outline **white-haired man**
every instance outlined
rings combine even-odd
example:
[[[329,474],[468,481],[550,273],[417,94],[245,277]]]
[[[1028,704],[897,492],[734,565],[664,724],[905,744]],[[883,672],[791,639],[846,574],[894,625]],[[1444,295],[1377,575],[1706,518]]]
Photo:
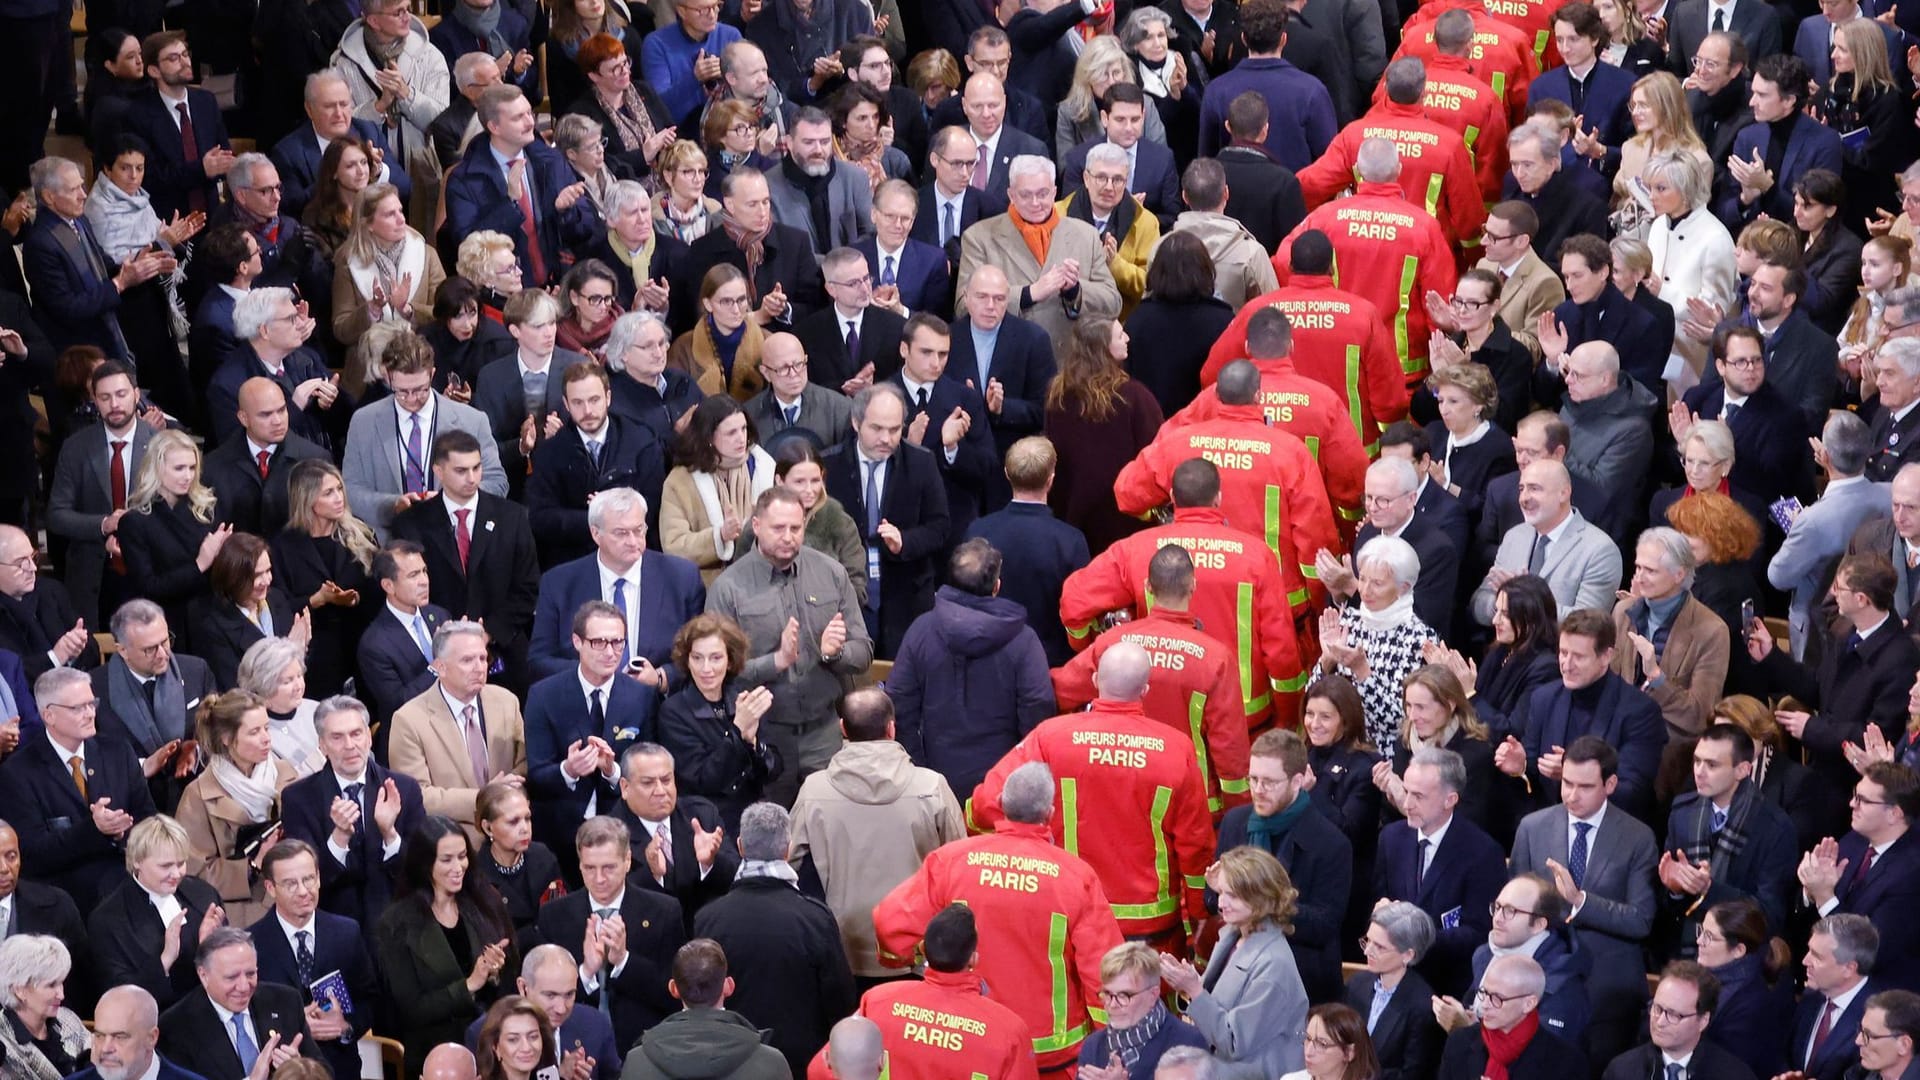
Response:
[[[1000,266],[1007,274],[1014,312],[1039,324],[1056,341],[1066,341],[1075,322],[1083,318],[1116,317],[1121,311],[1121,296],[1109,265],[1108,252],[1093,224],[1068,217],[1055,203],[1056,189],[1054,163],[1041,155],[1022,154],[1007,164],[1009,212],[980,222],[963,233],[957,280],[969,280],[977,267],[988,264]],[[1036,259],[1022,228],[1045,236],[1045,258]],[[966,314],[966,296],[956,300],[956,314]]]

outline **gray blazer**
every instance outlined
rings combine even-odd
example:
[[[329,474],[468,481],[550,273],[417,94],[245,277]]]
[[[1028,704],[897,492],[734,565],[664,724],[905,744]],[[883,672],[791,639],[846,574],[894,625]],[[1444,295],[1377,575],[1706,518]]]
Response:
[[[764,389],[747,400],[743,407],[755,427],[760,442],[764,444],[771,436],[791,426],[807,429],[820,438],[825,448],[831,448],[847,438],[851,430],[851,399],[835,390],[808,383],[803,390],[795,422],[789,425],[774,398],[772,387]]]
[[[1634,1010],[1646,997],[1645,963],[1641,947],[1650,934],[1657,907],[1656,882],[1659,853],[1657,841],[1650,828],[1616,806],[1609,806],[1595,835],[1589,837],[1589,858],[1582,885],[1588,897],[1571,922],[1582,948],[1591,951],[1595,963],[1587,981],[1596,1014],[1602,1013],[1606,1003]],[[1513,875],[1535,872],[1553,880],[1546,863],[1550,859],[1567,866],[1570,850],[1568,811],[1560,804],[1529,813],[1518,825],[1509,869]]]
[[[1790,644],[1795,660],[1803,658],[1811,611],[1820,603],[1836,562],[1846,550],[1855,530],[1870,518],[1891,516],[1891,485],[1860,479],[1856,482],[1843,481],[1838,488],[1830,482],[1825,495],[1798,515],[1781,546],[1768,565],[1767,578],[1775,588],[1792,592],[1789,613]]]
[[[103,423],[96,422],[74,433],[61,445],[52,482],[48,510],[48,531],[69,540],[67,571],[64,580],[76,610],[92,629],[104,628],[105,618],[98,608],[107,555],[101,528],[104,518],[113,512],[107,434]],[[131,494],[152,431],[144,422],[135,422],[126,473],[127,493]]]
[[[1622,561],[1619,549],[1603,530],[1585,520],[1576,508],[1564,533],[1548,549],[1540,572],[1552,591],[1561,617],[1575,610],[1593,609],[1610,615],[1622,577]],[[1521,575],[1526,572],[1535,535],[1533,527],[1523,522],[1510,528],[1500,543],[1494,565]],[[1471,601],[1473,617],[1482,625],[1491,625],[1496,590],[1488,578],[1477,587]]]
[[[384,398],[359,407],[350,420],[342,470],[352,511],[376,531],[382,543],[388,540],[395,503],[405,492],[401,456],[404,452],[394,399]],[[474,435],[481,445],[483,473],[481,489],[504,498],[508,490],[507,481],[487,417],[477,409],[457,403],[435,390],[434,431],[458,429]],[[423,453],[430,458],[432,435],[424,438]],[[426,470],[429,489],[434,489],[430,468]]]
[[[1251,934],[1230,950],[1239,933],[1231,928],[1222,933],[1202,978],[1217,978],[1212,989],[1197,996],[1189,1004],[1185,1014],[1208,1039],[1219,1063],[1213,1074],[1217,1080],[1264,1080],[1304,1067],[1303,1045],[1309,1002],[1288,941],[1283,933],[1271,926]]]
[[[838,247],[849,246],[868,233],[872,216],[872,195],[867,173],[846,161],[835,160],[828,188],[830,235],[824,238],[814,234],[813,218],[806,197],[786,176],[781,165],[770,167],[766,172],[774,219],[777,223],[800,229],[809,235],[816,258]]]

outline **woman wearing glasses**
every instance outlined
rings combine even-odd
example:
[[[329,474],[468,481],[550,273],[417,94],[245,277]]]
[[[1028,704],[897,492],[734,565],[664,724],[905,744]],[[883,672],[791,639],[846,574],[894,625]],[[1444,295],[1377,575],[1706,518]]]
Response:
[[[1775,1076],[1786,1067],[1779,1033],[1790,1030],[1794,1009],[1792,957],[1785,941],[1773,935],[1761,907],[1752,900],[1738,899],[1714,904],[1703,918],[1696,939],[1698,961],[1720,979],[1721,991],[1706,1038],[1738,1057],[1758,1075]]]
[[[1462,274],[1449,303],[1428,302],[1428,314],[1435,327],[1428,343],[1434,376],[1470,362],[1483,367],[1491,378],[1492,388],[1486,416],[1510,439],[1531,401],[1530,383],[1534,366],[1533,354],[1499,315],[1504,290],[1499,275],[1489,270],[1477,268]],[[1445,417],[1438,406],[1439,385],[1432,383],[1415,394],[1410,407],[1415,420],[1430,424]]]
[[[1354,1009],[1342,1004],[1323,1004],[1313,1008],[1310,1013],[1304,1043],[1305,1069],[1285,1075],[1281,1080],[1381,1080],[1383,1074],[1363,1019]]]
[[[1367,970],[1355,974],[1346,985],[1346,1002],[1364,1021],[1364,1028],[1376,1056],[1379,1080],[1423,1080],[1435,1073],[1444,1040],[1444,1031],[1433,1021],[1431,986],[1412,968],[1422,960],[1436,938],[1436,928],[1431,916],[1413,902],[1395,899],[1376,907],[1359,943]]]
[[[701,280],[699,302],[701,317],[695,326],[675,340],[667,356],[667,366],[691,374],[702,393],[709,395],[730,394],[736,401],[745,401],[765,387],[759,361],[763,340],[759,312],[753,309],[746,276],[734,265],[722,263],[709,269]]]
[[[768,133],[777,133],[778,127],[760,128],[753,105],[738,99],[717,102],[703,120],[700,133],[706,156],[705,169],[701,178],[709,202],[718,197],[721,183],[728,174],[744,165],[767,171],[780,163],[768,153]],[[678,228],[678,214],[692,211],[691,201],[682,196],[678,186],[671,186],[676,205],[668,220]],[[680,203],[686,203],[686,211],[681,211]],[[694,239],[682,236],[689,244]]]
[[[1161,974],[1159,956],[1143,942],[1126,942],[1109,950],[1100,961],[1100,1003],[1107,1011],[1107,1025],[1088,1036],[1080,1046],[1077,1076],[1083,1080],[1151,1080],[1163,1055],[1179,1045],[1207,1049],[1209,1040],[1195,1026],[1182,1022],[1167,1006],[1159,993]]]
[[[560,290],[560,317],[557,324],[556,341],[558,348],[590,356],[604,363],[604,348],[615,321],[625,313],[617,298],[618,281],[612,269],[600,260],[589,258],[576,264],[563,279]]]
[[[649,175],[663,152],[676,141],[676,129],[664,103],[650,86],[633,78],[633,61],[621,39],[603,32],[589,37],[579,47],[577,62],[592,88],[572,101],[565,114],[594,122],[605,133],[605,160],[626,178],[637,178]]]

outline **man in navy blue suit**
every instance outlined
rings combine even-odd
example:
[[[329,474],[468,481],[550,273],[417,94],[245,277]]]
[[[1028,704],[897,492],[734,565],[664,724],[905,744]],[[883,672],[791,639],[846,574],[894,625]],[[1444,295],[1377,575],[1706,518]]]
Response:
[[[1840,135],[1819,121],[1802,113],[1811,76],[1804,62],[1792,55],[1777,54],[1761,58],[1754,67],[1750,101],[1755,121],[1736,136],[1728,165],[1729,177],[1716,188],[1713,212],[1734,232],[1763,213],[1776,220],[1791,220],[1794,200],[1792,192],[1799,179],[1814,168],[1842,172],[1844,152]],[[1782,138],[1785,146],[1773,145]]]
[[[305,1002],[307,1026],[319,1052],[338,1077],[355,1077],[359,1068],[358,1039],[370,1029],[380,1007],[380,986],[361,925],[352,918],[319,910],[321,890],[320,856],[313,846],[303,840],[286,839],[265,851],[259,871],[273,909],[247,929],[254,941],[260,980],[294,987]],[[316,998],[312,986],[337,972],[347,989],[344,998],[331,992]]]
[[[573,834],[580,822],[611,811],[619,802],[618,756],[632,743],[656,741],[655,715],[660,697],[657,687],[623,671],[619,659],[627,643],[626,618],[619,609],[601,600],[588,600],[572,615],[570,639],[579,659],[577,667],[542,679],[528,694],[524,713],[529,793],[535,798],[535,836],[562,854],[563,865],[571,861]]]
[[[318,183],[321,163],[328,144],[351,135],[370,145],[378,159],[369,161],[369,183],[393,183],[405,203],[411,195],[411,182],[405,167],[399,167],[378,125],[367,119],[354,117],[351,91],[342,75],[330,68],[308,75],[303,102],[309,122],[292,132],[273,147],[270,156],[279,171],[282,186],[282,212],[298,220]]]
[[[431,687],[436,679],[430,668],[433,636],[439,626],[451,618],[450,612],[429,603],[431,583],[422,547],[414,541],[402,539],[389,542],[374,557],[373,574],[387,602],[374,616],[360,639],[357,652],[360,676],[359,686],[374,720],[385,726],[395,709]]]
[[[998,195],[973,187],[969,180],[982,151],[962,124],[937,129],[931,139],[929,158],[933,179],[918,190],[918,208],[911,234],[914,239],[939,247],[945,252],[950,270],[958,264],[960,253],[960,238],[966,229],[981,220],[1005,213],[1008,203],[1003,189]]]
[[[1612,282],[1611,254],[1606,242],[1594,234],[1580,234],[1568,237],[1560,246],[1558,262],[1568,295],[1551,313],[1551,325],[1557,333],[1541,333],[1541,343],[1545,357],[1533,376],[1534,397],[1543,405],[1557,408],[1565,393],[1562,369],[1565,355],[1586,342],[1598,340],[1611,344],[1622,361],[1621,372],[1660,396],[1666,391],[1661,377],[1672,340],[1661,341],[1654,317],[1631,300]]]
[[[1000,595],[1024,606],[1046,652],[1050,667],[1066,664],[1073,656],[1062,622],[1050,614],[1058,611],[1064,580],[1091,560],[1087,540],[1079,528],[1055,518],[1047,502],[1058,461],[1056,448],[1043,436],[1035,435],[1016,441],[1005,455],[1004,476],[1011,488],[1011,501],[1001,509],[976,519],[967,529],[963,539],[986,538],[1000,551],[1021,553],[1019,558],[1003,563]]]
[[[893,179],[884,182],[874,194],[874,231],[852,245],[866,260],[875,280],[875,302],[904,315],[925,311],[943,318],[951,318],[953,289],[946,252],[936,244],[916,236],[920,197],[906,181]]]
[[[233,311],[238,298],[249,289],[263,268],[258,241],[238,222],[230,222],[208,229],[194,246],[195,273],[207,286],[194,313],[188,337],[188,370],[190,386],[203,395],[213,375],[240,344],[233,327]]]
[[[588,509],[588,526],[596,547],[595,554],[554,567],[541,578],[530,650],[530,666],[536,680],[573,670],[579,659],[569,636],[575,613],[588,600],[604,600],[627,614],[626,641],[619,660],[623,668],[635,669],[641,681],[664,693],[667,688],[666,666],[677,630],[706,607],[706,589],[695,566],[690,561],[647,549],[646,500],[632,488],[612,488],[597,495]]]
[[[1768,381],[1764,337],[1758,329],[1732,324],[1716,331],[1712,345],[1715,370],[1720,377],[1717,384],[1703,383],[1687,391],[1671,418],[1675,444],[1684,447],[1686,430],[1699,420],[1724,420],[1733,433],[1736,454],[1729,480],[1734,485],[1770,501],[1804,489],[1809,478],[1806,455],[1799,452],[1806,435],[1804,414]]]
[[[1437,747],[1416,751],[1402,778],[1405,820],[1390,825],[1382,832],[1374,872],[1374,898],[1411,900],[1433,917],[1439,934],[1419,969],[1436,993],[1460,998],[1471,980],[1471,957],[1491,928],[1490,906],[1507,878],[1505,851],[1477,825],[1454,813],[1467,780],[1465,766],[1457,753]]]
[[[566,948],[555,944],[540,944],[525,952],[516,984],[516,993],[533,1000],[546,1014],[554,1029],[557,1061],[546,1063],[558,1069],[558,1075],[569,1080],[574,1074],[571,1064],[582,1059],[591,1066],[590,1080],[617,1080],[622,1071],[622,1057],[611,1020],[595,1007],[579,1003],[577,960]],[[484,1016],[474,1019],[464,1036],[468,1050],[476,1048]],[[336,1080],[344,1079],[336,1071]]]
[[[446,231],[456,244],[473,232],[487,229],[512,237],[525,286],[544,287],[560,275],[562,246],[587,241],[595,224],[591,204],[583,200],[585,185],[577,180],[563,157],[536,137],[532,105],[518,86],[503,84],[483,90],[477,108],[488,137],[472,139],[463,158],[451,169],[446,184]]]
[[[952,324],[950,369],[954,378],[969,384],[984,395],[997,458],[1003,458],[1015,441],[1043,431],[1047,390],[1058,369],[1051,340],[1040,326],[1007,310],[1011,289],[1003,269],[983,264],[965,284],[967,314]],[[990,478],[985,509],[991,512],[1005,505],[1012,493],[1000,477]]]
[[[1617,154],[1617,149],[1635,133],[1627,110],[1635,76],[1598,58],[1599,43],[1607,37],[1606,27],[1593,7],[1560,9],[1555,12],[1551,28],[1561,45],[1562,65],[1541,73],[1529,83],[1528,102],[1529,112],[1538,101],[1549,99],[1566,102],[1581,122],[1582,132],[1598,131],[1600,142]]]
[[[854,247],[836,247],[821,260],[821,270],[831,302],[797,323],[794,332],[804,347],[809,367],[808,380],[819,386],[844,393],[857,392],[860,387],[893,376],[899,367],[899,350],[905,325],[905,317],[875,302],[873,268]]]
[[[1903,763],[1884,761],[1868,765],[1856,786],[1851,804],[1851,831],[1837,842],[1825,837],[1799,865],[1799,880],[1813,908],[1823,917],[1839,913],[1868,917],[1880,932],[1881,946],[1875,980],[1885,987],[1912,990],[1920,985],[1920,927],[1910,915],[1920,900],[1920,837],[1911,832],[1914,818],[1920,815],[1920,776]]]
[[[1147,104],[1142,90],[1131,82],[1115,83],[1099,101],[1099,120],[1105,134],[1087,140],[1070,150],[1061,164],[1063,194],[1070,195],[1085,187],[1083,175],[1088,151],[1100,142],[1110,142],[1126,151],[1128,159],[1127,193],[1144,194],[1144,207],[1158,218],[1164,231],[1182,210],[1178,171],[1172,152],[1165,145],[1142,138]]]
[[[90,910],[125,877],[125,835],[136,823],[156,813],[139,757],[123,742],[96,733],[97,701],[87,672],[59,666],[42,675],[35,683],[36,704],[43,719],[43,736],[23,741],[0,767],[0,806],[33,809],[13,821],[31,878],[63,888],[83,910]]]
[[[109,989],[100,999],[93,1013],[91,1052],[91,1065],[75,1074],[72,1080],[106,1080],[109,1074],[119,1080],[143,1080],[153,1070],[152,1080],[205,1080],[198,1074],[178,1066],[158,1055],[159,1008],[151,993],[137,986],[125,985]]]
[[[215,372],[206,392],[210,426],[217,443],[239,434],[239,391],[250,378],[267,378],[279,386],[289,403],[289,422],[292,432],[320,446],[342,445],[355,402],[343,390],[319,353],[305,344],[316,327],[315,320],[299,311],[292,291],[282,286],[250,289],[234,306],[234,325],[239,344]]]
[[[377,922],[399,883],[401,843],[426,818],[420,788],[414,778],[388,770],[373,759],[373,741],[364,704],[343,695],[321,700],[315,711],[315,727],[329,767],[288,785],[281,795],[285,839],[304,841],[315,849],[319,863],[320,903],[325,910],[352,919],[363,928]]]
[[[331,285],[332,259],[321,254],[316,237],[282,209],[282,186],[277,167],[264,153],[248,152],[237,156],[225,179],[229,200],[208,214],[210,228],[234,222],[243,226],[260,247],[260,266],[252,285],[293,287],[308,297],[328,295]],[[190,265],[188,299],[197,302],[199,293],[214,286]]]
[[[1469,536],[1468,516],[1458,497],[1451,494],[1444,485],[1431,482],[1432,446],[1425,430],[1407,421],[1396,421],[1383,431],[1379,444],[1381,457],[1397,457],[1408,462],[1419,479],[1413,510],[1425,523],[1439,530],[1454,546],[1456,552],[1465,551]],[[1422,559],[1422,579],[1427,575],[1428,563]]]
[[[889,381],[902,388],[909,402],[906,436],[908,440],[931,451],[945,483],[949,517],[949,545],[982,513],[991,479],[1001,472],[988,425],[988,406],[980,390],[961,381],[958,372],[948,374],[952,337],[950,327],[936,316],[921,313],[909,320],[899,348],[903,367]]]
[[[144,186],[162,223],[191,212],[211,212],[220,205],[218,183],[236,161],[217,100],[212,93],[193,85],[198,79],[185,33],[171,29],[148,37],[142,44],[143,61],[153,87],[131,100],[114,135],[135,134],[149,146]]]
[[[611,412],[611,380],[605,367],[597,362],[576,363],[561,373],[564,403],[570,423],[559,435],[540,441],[531,456],[531,470],[526,483],[526,501],[543,569],[590,554],[594,549],[587,523],[589,503],[598,492],[612,486],[634,487],[655,506],[667,472],[665,450],[649,425]]]
[[[1874,923],[1861,915],[1839,914],[1824,918],[1813,925],[1804,962],[1807,985],[1796,1010],[1786,1056],[1789,1068],[1809,1080],[1843,1080],[1859,1062],[1856,1038],[1867,1000],[1881,989],[1878,979],[1871,978],[1879,958],[1886,954]]]
[[[132,363],[132,351],[122,331],[117,314],[121,293],[147,281],[174,265],[170,253],[143,251],[117,266],[109,260],[83,216],[87,197],[84,175],[76,162],[50,156],[34,163],[30,179],[42,209],[28,226],[21,242],[25,273],[34,282],[33,303],[34,316],[58,352],[78,344],[97,346],[112,359]]]

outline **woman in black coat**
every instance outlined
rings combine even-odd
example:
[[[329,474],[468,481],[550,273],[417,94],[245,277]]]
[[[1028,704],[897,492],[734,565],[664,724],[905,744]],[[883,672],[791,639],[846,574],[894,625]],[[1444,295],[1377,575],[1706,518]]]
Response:
[[[1175,232],[1165,237],[1148,267],[1145,298],[1125,323],[1126,334],[1140,346],[1129,351],[1128,372],[1150,391],[1168,417],[1190,404],[1201,390],[1200,374],[1212,344],[1225,333],[1235,310],[1214,295],[1216,269],[1203,241],[1189,233]]]
[[[1721,982],[1720,997],[1706,1038],[1747,1064],[1757,1075],[1777,1076],[1787,1066],[1781,1033],[1790,1030],[1794,1013],[1794,990],[1789,949],[1769,924],[1759,905],[1748,898],[1717,903],[1704,914],[1698,938],[1698,961],[1712,971]]]
[[[99,977],[99,988],[133,984],[151,993],[162,1010],[201,987],[195,970],[195,956],[201,936],[225,924],[224,918],[211,912],[220,906],[217,889],[184,869],[192,854],[187,830],[171,817],[159,816],[140,821],[126,836],[131,876],[103,898],[87,919],[91,975]],[[167,956],[166,931],[155,898],[177,902],[183,919],[175,953]]]
[[[578,49],[577,64],[590,87],[573,99],[563,114],[580,115],[599,123],[606,139],[606,159],[611,168],[637,179],[648,176],[661,152],[674,141],[674,120],[653,87],[635,77],[635,59],[618,38],[608,34],[598,34],[588,38]]]
[[[1461,275],[1454,297],[1446,304],[1427,303],[1430,320],[1444,335],[1433,343],[1434,371],[1439,371],[1471,361],[1486,368],[1498,395],[1483,394],[1489,403],[1485,417],[1510,437],[1531,406],[1531,385],[1535,364],[1531,351],[1519,342],[1498,313],[1503,287],[1497,274],[1476,268]],[[1409,407],[1410,418],[1420,424],[1431,424],[1441,418],[1436,397],[1439,388],[1423,385],[1413,393]]]
[[[1814,169],[1803,174],[1793,185],[1795,224],[1806,239],[1801,262],[1806,275],[1806,285],[1796,305],[1823,333],[1836,336],[1841,332],[1861,291],[1862,238],[1847,227],[1840,210],[1851,198],[1840,175],[1825,169]]]
[[[476,821],[484,839],[476,851],[478,872],[498,891],[515,931],[516,940],[523,953],[542,942],[536,926],[540,905],[567,892],[558,858],[548,846],[532,838],[532,813],[529,799],[523,788],[491,783],[481,790],[476,801]]]
[[[1494,423],[1498,393],[1492,374],[1479,363],[1458,363],[1433,373],[1428,382],[1437,398],[1440,417],[1426,427],[1431,464],[1430,480],[1456,497],[1467,514],[1470,528],[1477,527],[1488,480],[1518,470],[1511,434]]]
[[[760,724],[772,702],[771,692],[763,686],[748,687],[738,679],[747,658],[748,641],[739,627],[726,617],[702,614],[689,621],[676,635],[672,651],[674,667],[689,674],[688,684],[661,704],[658,726],[661,743],[673,754],[678,791],[711,799],[719,809],[729,833],[737,835],[741,811],[761,797],[765,783],[781,774],[782,762],[776,750],[760,737]]]
[[[1765,598],[1755,565],[1763,566],[1760,541],[1762,525],[1739,501],[1720,491],[1707,489],[1677,500],[1665,509],[1664,520],[1655,517],[1654,524],[1667,523],[1688,537],[1698,559],[1691,593],[1724,621],[1732,637],[1726,688],[1728,693],[1767,692],[1743,643],[1742,605],[1749,602],[1760,608]]]
[[[1307,789],[1314,806],[1347,837],[1353,850],[1355,881],[1371,881],[1381,817],[1381,793],[1373,782],[1374,767],[1382,758],[1365,739],[1364,705],[1357,689],[1344,676],[1332,675],[1316,681],[1304,692],[1302,730],[1307,742],[1310,771]],[[1352,943],[1365,927],[1372,900],[1365,888],[1351,890],[1341,933],[1343,955],[1350,960],[1364,959]]]
[[[209,594],[188,605],[195,647],[208,665],[220,690],[236,689],[239,661],[250,646],[268,635],[286,637],[306,647],[311,639],[311,621],[304,605],[297,605],[274,584],[274,562],[266,541],[249,533],[233,533],[216,555],[207,573]]]
[[[330,461],[316,458],[295,464],[288,481],[289,524],[272,542],[279,586],[305,600],[312,617],[313,636],[306,661],[309,695],[316,698],[336,693],[355,672],[358,640],[382,598],[370,572],[378,546],[372,530],[353,516],[347,504],[343,477]]]
[[[1834,29],[1832,51],[1833,73],[1825,90],[1815,98],[1815,112],[1829,128],[1843,136],[1843,179],[1848,227],[1858,231],[1880,208],[1897,213],[1900,209],[1896,175],[1914,158],[1913,108],[1897,84],[1892,65],[1905,65],[1905,56],[1890,57],[1879,23],[1870,19],[1867,25],[1849,31],[1845,23]],[[1875,31],[1870,39],[1864,30]]]
[[[503,326],[480,315],[481,290],[465,277],[455,275],[445,279],[435,294],[433,313],[434,322],[421,333],[433,350],[435,363],[434,388],[463,403],[469,401],[480,370],[494,360],[514,355],[518,344]]]
[[[1366,970],[1355,974],[1347,981],[1345,1002],[1364,1018],[1369,1018],[1376,993],[1390,992],[1390,1000],[1368,1030],[1381,1068],[1376,1080],[1425,1080],[1435,1074],[1446,1032],[1433,1020],[1431,987],[1413,968],[1422,960],[1437,935],[1432,918],[1414,903],[1396,899],[1371,912],[1361,939]]]
[[[1478,666],[1450,649],[1440,659],[1463,681],[1474,685],[1473,707],[1478,719],[1489,728],[1489,738],[1496,742],[1524,733],[1513,727],[1512,718],[1535,689],[1559,679],[1557,652],[1557,604],[1545,580],[1529,574],[1513,578],[1496,590],[1493,625],[1496,642]]]
[[[232,532],[231,525],[214,526],[216,495],[202,482],[200,450],[184,432],[169,430],[154,434],[138,469],[116,534],[127,569],[126,579],[132,593],[162,605],[178,651],[194,654],[188,603],[208,595],[207,570]]]

